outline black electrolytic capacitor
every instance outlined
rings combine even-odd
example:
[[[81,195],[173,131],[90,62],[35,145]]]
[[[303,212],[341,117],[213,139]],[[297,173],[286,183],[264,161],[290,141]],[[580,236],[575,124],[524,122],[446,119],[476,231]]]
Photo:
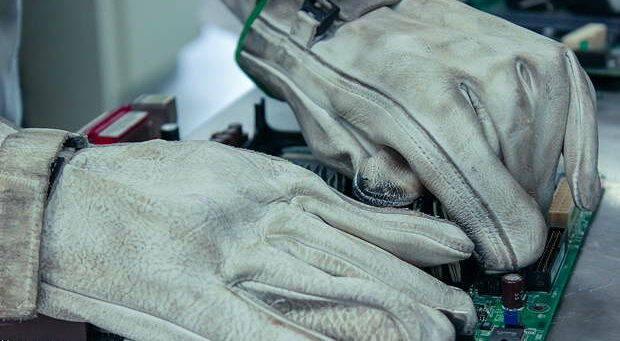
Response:
[[[519,309],[523,307],[524,303],[524,280],[522,276],[518,274],[507,274],[502,277],[502,298],[503,304],[505,308],[514,309]]]
[[[171,141],[178,141],[180,138],[179,132],[179,128],[177,123],[166,123],[160,126],[160,135],[162,140]]]
[[[524,305],[524,298],[525,294],[524,289],[525,286],[523,277],[517,274],[509,274],[502,277],[502,295],[504,322],[505,326],[521,326],[521,311]]]

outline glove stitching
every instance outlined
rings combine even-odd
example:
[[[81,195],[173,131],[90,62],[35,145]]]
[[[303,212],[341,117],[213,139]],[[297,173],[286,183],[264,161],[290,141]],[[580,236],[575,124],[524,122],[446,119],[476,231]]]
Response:
[[[405,340],[413,340],[410,336],[408,330],[400,319],[390,311],[380,306],[371,304],[367,302],[356,302],[353,304],[344,300],[315,294],[311,294],[289,289],[283,288],[259,281],[255,279],[253,280],[249,280],[237,283],[234,288],[234,291],[240,290],[247,293],[244,289],[238,286],[244,283],[255,283],[278,290],[290,292],[302,296],[308,296],[320,301],[345,305],[358,305],[381,311],[387,314],[396,324],[400,326],[400,331],[404,334]],[[249,294],[245,295],[239,295],[251,301],[259,301],[257,303],[265,305],[265,303],[252,295]]]

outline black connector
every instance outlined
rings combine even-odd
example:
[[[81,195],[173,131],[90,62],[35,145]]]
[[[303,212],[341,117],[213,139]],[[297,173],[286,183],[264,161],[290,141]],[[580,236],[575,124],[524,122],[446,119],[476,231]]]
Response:
[[[319,26],[317,27],[316,34],[318,36],[323,35],[333,24],[338,17],[340,13],[340,8],[331,1],[329,0],[305,0],[302,6],[301,10],[313,16],[315,20],[319,21]]]
[[[560,269],[560,265],[566,253],[566,249],[567,237],[565,229],[551,229],[545,247],[543,254],[540,259],[526,270],[526,287],[528,291],[539,291],[550,292],[556,277]]]

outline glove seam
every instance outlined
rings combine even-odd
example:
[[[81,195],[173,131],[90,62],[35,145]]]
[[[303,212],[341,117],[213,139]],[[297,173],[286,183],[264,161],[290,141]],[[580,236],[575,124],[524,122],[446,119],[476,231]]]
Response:
[[[239,295],[256,304],[255,300],[263,304],[267,305],[266,303],[255,297],[239,286],[244,283],[255,283],[269,287],[293,293],[299,295],[312,297],[320,301],[323,301],[353,306],[358,305],[381,311],[385,313],[398,325],[401,332],[404,333],[404,339],[407,340],[411,339],[408,330],[403,322],[392,312],[378,305],[373,305],[359,302],[351,304],[350,302],[332,297],[328,297],[321,295],[306,293],[300,291],[283,288],[254,279],[250,279],[242,281],[237,281],[231,289],[241,290],[248,295]],[[278,313],[282,318],[282,313],[278,312]],[[299,323],[293,322],[297,324]]]

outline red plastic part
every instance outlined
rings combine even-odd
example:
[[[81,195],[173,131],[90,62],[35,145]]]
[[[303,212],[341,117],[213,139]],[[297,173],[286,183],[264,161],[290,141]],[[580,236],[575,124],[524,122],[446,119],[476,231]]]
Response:
[[[137,128],[143,125],[148,119],[148,115],[134,124],[124,132],[124,134],[118,137],[101,136],[100,134],[108,127],[126,114],[132,111],[133,109],[131,105],[125,105],[109,113],[99,121],[95,123],[92,127],[87,128],[84,132],[87,136],[90,142],[94,144],[110,144],[123,142],[123,137],[132,133]]]

